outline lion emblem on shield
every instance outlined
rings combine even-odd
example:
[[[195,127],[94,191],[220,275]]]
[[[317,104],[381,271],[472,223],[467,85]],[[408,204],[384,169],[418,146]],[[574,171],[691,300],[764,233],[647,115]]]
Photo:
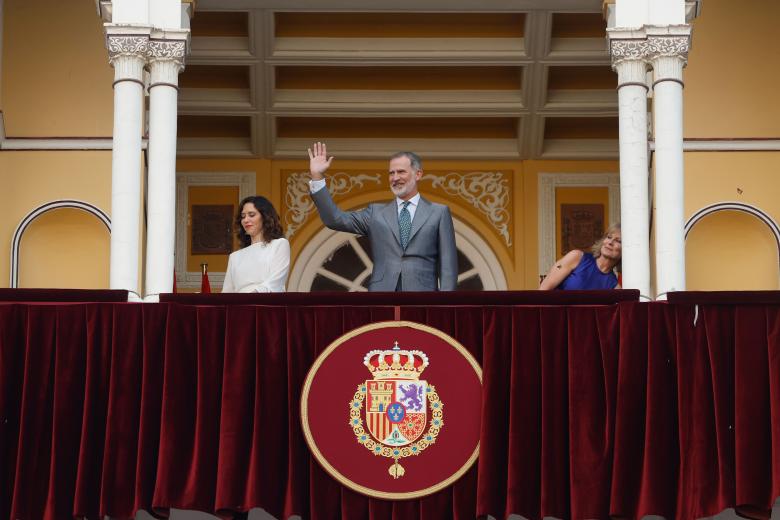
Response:
[[[419,377],[429,364],[428,356],[420,350],[400,349],[397,340],[391,350],[372,350],[365,355],[363,362],[373,377],[359,386],[350,404],[350,425],[358,441],[376,456],[391,457],[395,461],[388,470],[392,478],[400,478],[406,471],[398,462],[401,458],[419,454],[434,443],[443,426],[443,405],[433,386]]]

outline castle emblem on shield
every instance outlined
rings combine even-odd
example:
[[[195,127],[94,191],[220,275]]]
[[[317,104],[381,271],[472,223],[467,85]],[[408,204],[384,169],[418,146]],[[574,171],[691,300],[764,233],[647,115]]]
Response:
[[[429,363],[427,355],[422,351],[401,349],[396,341],[391,350],[372,350],[365,355],[363,362],[373,377],[359,385],[349,406],[349,424],[359,442],[375,455],[394,459],[388,471],[395,480],[404,475],[405,470],[398,461],[405,457],[418,455],[435,442],[443,426],[443,405],[433,386],[419,378]]]

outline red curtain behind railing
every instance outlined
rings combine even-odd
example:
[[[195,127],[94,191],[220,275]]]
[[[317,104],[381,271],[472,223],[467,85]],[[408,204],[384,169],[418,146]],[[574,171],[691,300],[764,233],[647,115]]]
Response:
[[[276,517],[403,519],[473,518],[480,515],[575,518],[640,517],[651,513],[681,520],[713,515],[730,506],[757,517],[767,517],[774,497],[780,495],[780,305],[705,305],[626,302],[612,305],[556,306],[508,305],[348,306],[348,298],[332,305],[234,305],[202,306],[175,304],[0,304],[0,518],[131,517],[139,508],[163,512],[172,507],[230,514],[260,506]],[[334,338],[363,324],[398,318],[438,327],[464,344],[483,366],[484,385],[480,459],[454,486],[427,498],[395,503],[367,498],[338,485],[309,456],[299,424],[299,393],[311,362]]]

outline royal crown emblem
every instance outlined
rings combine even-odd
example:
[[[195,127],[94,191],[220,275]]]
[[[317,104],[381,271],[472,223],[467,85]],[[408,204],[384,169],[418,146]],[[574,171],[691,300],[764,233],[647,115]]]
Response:
[[[398,461],[404,457],[417,456],[434,443],[443,426],[443,405],[433,386],[420,379],[421,374],[429,365],[428,356],[421,350],[401,349],[396,341],[393,347],[387,350],[370,350],[362,361],[374,378],[359,385],[349,406],[349,423],[359,443],[375,455],[390,458],[394,461],[388,471],[395,480],[402,477],[406,471]]]

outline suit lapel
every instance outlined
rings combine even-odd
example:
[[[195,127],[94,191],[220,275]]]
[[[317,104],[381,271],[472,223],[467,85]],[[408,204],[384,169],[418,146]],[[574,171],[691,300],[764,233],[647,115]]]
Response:
[[[388,226],[391,230],[399,246],[400,246],[400,233],[398,219],[398,207],[396,201],[394,199],[383,208],[381,212]]]
[[[431,215],[432,213],[432,204],[421,196],[412,222],[412,228],[410,233],[409,242],[411,242],[415,235]]]

